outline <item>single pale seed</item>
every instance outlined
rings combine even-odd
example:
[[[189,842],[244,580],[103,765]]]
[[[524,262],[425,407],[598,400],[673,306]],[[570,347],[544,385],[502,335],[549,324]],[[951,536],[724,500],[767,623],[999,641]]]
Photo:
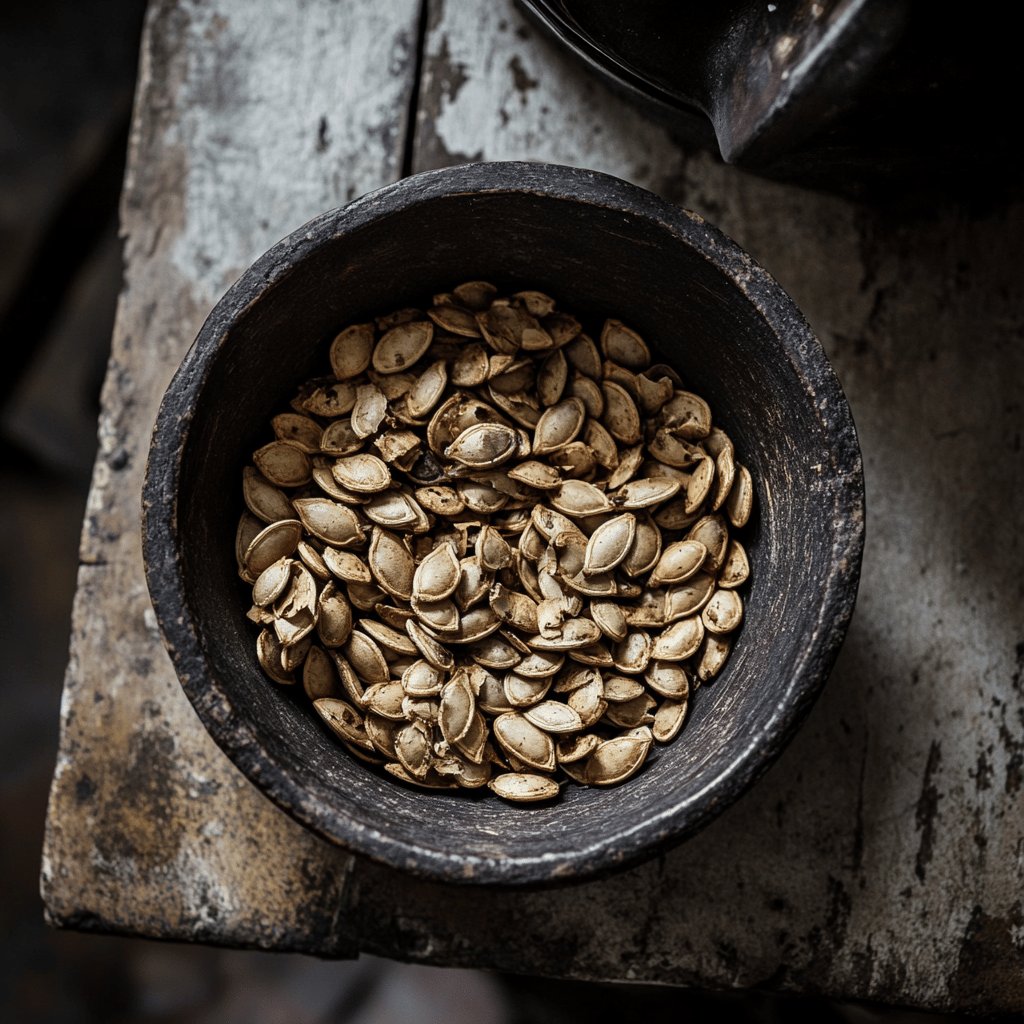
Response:
[[[616,491],[609,494],[609,499],[614,506],[625,509],[633,509],[650,508],[673,497],[680,489],[679,481],[663,478],[640,478],[626,483]]]
[[[550,496],[551,503],[559,512],[572,517],[590,516],[609,511],[611,507],[604,493],[594,485],[581,480],[566,480]]]
[[[302,539],[297,546],[297,554],[305,566],[319,579],[326,582],[331,578],[331,574],[318,550],[308,542]]]
[[[542,412],[534,432],[533,451],[535,455],[543,455],[556,451],[574,440],[584,425],[586,413],[583,403],[577,398],[569,398],[561,401]]]
[[[538,397],[543,406],[554,406],[562,396],[568,377],[568,365],[564,352],[560,349],[553,352],[545,358],[537,375],[536,385]]]
[[[388,682],[390,675],[387,664],[379,647],[370,637],[358,630],[353,630],[348,640],[343,646],[344,655],[354,671],[365,685],[372,685]]]
[[[652,651],[652,642],[649,634],[643,631],[632,631],[622,641],[618,642],[612,650],[613,664],[618,671],[628,674],[640,674],[645,670],[650,659]]]
[[[554,743],[549,735],[534,725],[521,714],[514,712],[500,715],[494,719],[493,726],[494,736],[505,751],[530,767],[543,771],[553,771],[556,763],[555,758]]]
[[[376,385],[370,384],[357,387],[356,403],[353,408],[350,421],[353,432],[360,438],[365,438],[377,432],[387,412],[388,402],[382,391]]]
[[[480,335],[475,316],[468,310],[451,305],[436,305],[427,311],[427,315],[437,326],[450,333],[462,337],[479,337]]]
[[[647,513],[641,513],[637,518],[636,533],[628,554],[621,564],[623,569],[629,577],[646,576],[658,561],[661,554],[662,538],[660,529]]]
[[[359,626],[363,631],[375,641],[387,658],[391,655],[415,655],[418,651],[404,631],[404,619],[402,632],[367,616],[360,619]]]
[[[441,691],[444,681],[444,675],[442,671],[428,662],[424,659],[418,659],[403,672],[402,681],[403,688],[408,696],[421,697],[428,697],[438,695]]]
[[[340,380],[345,380],[359,376],[368,368],[373,350],[375,333],[372,323],[351,325],[339,333],[332,342],[330,350],[330,359],[334,375]]]
[[[585,576],[589,577],[610,572],[626,557],[634,540],[636,529],[636,517],[628,512],[601,523],[587,542],[584,564],[582,571]]]
[[[583,726],[579,714],[573,708],[559,701],[544,701],[529,708],[522,713],[529,722],[548,733],[555,734],[571,733],[577,731]]]
[[[337,456],[346,456],[358,452],[364,444],[364,439],[356,433],[349,418],[333,421],[325,430],[321,438],[321,452],[326,455]]]
[[[402,721],[405,717],[403,703],[405,695],[399,680],[389,680],[371,685],[365,690],[363,698],[364,705],[367,710],[391,721]]]
[[[607,319],[600,336],[601,350],[605,357],[630,369],[638,371],[646,369],[650,362],[650,352],[645,342],[636,332],[616,319]]]
[[[390,595],[408,602],[412,596],[415,563],[412,556],[396,535],[379,527],[374,527],[368,555],[369,567],[377,583]]]
[[[290,488],[301,486],[311,479],[312,466],[308,454],[295,442],[277,440],[266,445],[254,452],[253,459],[256,467],[273,486]]]
[[[279,559],[290,557],[295,551],[302,534],[302,524],[297,520],[291,519],[278,521],[263,528],[252,540],[244,552],[242,563],[245,570],[251,575],[253,584],[262,572]]]
[[[743,603],[741,598],[735,590],[729,589],[717,589],[702,610],[701,617],[706,629],[714,634],[724,634],[729,633],[739,627],[743,617]]]
[[[739,587],[748,579],[750,570],[749,564],[745,550],[738,540],[731,539],[718,578],[718,583],[720,587],[728,589]]]
[[[515,666],[516,675],[530,679],[543,679],[552,677],[557,674],[565,662],[565,656],[557,653],[544,651],[534,651]]]
[[[753,505],[753,487],[751,475],[745,466],[736,463],[734,481],[724,504],[726,514],[731,524],[737,528],[742,528],[749,520]]]
[[[640,416],[635,403],[630,395],[620,384],[610,380],[604,380],[601,385],[605,401],[605,409],[601,421],[615,439],[627,445],[634,445],[641,440],[642,432]]]
[[[604,680],[604,699],[610,703],[624,703],[634,700],[644,694],[644,686],[636,679],[624,676],[607,676]]]
[[[321,592],[318,601],[317,629],[321,642],[328,648],[337,648],[345,644],[350,638],[353,622],[350,602],[332,584],[328,584]]]
[[[377,372],[383,374],[393,374],[404,370],[416,363],[430,346],[434,332],[434,325],[428,321],[410,321],[393,327],[382,336],[374,349],[372,357],[372,365]]]
[[[260,472],[250,465],[243,469],[243,495],[246,505],[253,514],[265,523],[271,523],[284,519],[294,519],[294,512],[290,501],[284,493],[264,478]]]
[[[559,473],[549,465],[536,461],[527,461],[509,470],[508,475],[511,479],[540,490],[551,490],[558,487],[562,482]]]
[[[520,772],[506,772],[495,777],[486,785],[501,798],[514,802],[537,802],[552,799],[559,794],[558,784],[546,776]]]
[[[505,700],[514,708],[526,708],[536,704],[544,699],[551,686],[552,681],[550,677],[542,678],[524,678],[515,671],[506,673],[503,683]]]
[[[695,615],[674,623],[668,627],[654,639],[650,654],[652,659],[663,661],[684,661],[696,653],[703,638],[704,628],[700,618]]]
[[[626,619],[622,609],[618,604],[610,600],[600,598],[591,601],[590,608],[591,616],[603,634],[611,640],[618,641],[625,639],[628,629]]]
[[[508,459],[515,453],[519,443],[516,432],[510,427],[494,423],[480,423],[460,433],[445,450],[444,456],[469,467],[493,467]]]
[[[496,528],[485,524],[479,532],[475,548],[475,552],[482,569],[489,572],[495,572],[512,564],[512,549]]]
[[[460,578],[461,566],[453,545],[449,543],[440,545],[430,552],[416,568],[412,586],[413,592],[420,601],[441,601],[454,593]]]
[[[652,744],[649,733],[647,738],[636,736],[623,736],[602,742],[588,759],[586,763],[585,776],[588,784],[603,786],[618,784],[629,778],[637,772],[646,760]]]
[[[326,546],[322,556],[325,564],[332,574],[345,582],[370,583],[372,578],[369,568],[361,558],[353,553]]]
[[[364,536],[358,517],[349,507],[326,498],[303,498],[294,500],[293,504],[302,524],[309,533],[330,545],[341,547],[347,547],[362,543]]]
[[[332,475],[341,486],[358,493],[370,494],[385,490],[391,485],[391,474],[386,463],[379,458],[367,453],[363,453],[337,459],[332,467]]]
[[[475,699],[464,670],[456,673],[441,691],[441,700],[438,720],[442,734],[447,742],[454,744],[464,736],[468,730],[475,711]]]
[[[722,670],[731,651],[732,638],[707,632],[699,654],[697,673],[698,679],[702,682],[708,682]]]
[[[686,669],[679,662],[655,660],[650,663],[645,674],[645,679],[649,688],[659,695],[672,700],[681,701],[686,701],[690,692],[690,680]]]
[[[685,506],[685,513],[690,514],[696,512],[704,503],[710,495],[714,480],[715,468],[715,461],[708,457],[704,457],[694,468],[686,487]]]
[[[715,514],[698,519],[688,531],[687,538],[701,542],[708,551],[702,566],[706,571],[717,572],[725,558],[728,547],[729,537],[728,527],[724,518],[721,514]]]
[[[292,560],[286,557],[282,557],[262,571],[258,577],[253,587],[253,602],[260,607],[267,607],[279,597],[291,580]]]
[[[654,717],[654,721],[651,728],[654,739],[660,743],[668,743],[676,737],[681,729],[686,716],[688,705],[687,701],[664,700],[659,706]]]
[[[420,601],[414,596],[412,601],[414,613],[421,623],[436,633],[446,635],[458,633],[461,627],[461,620],[458,608],[452,600],[446,599],[434,602]]]
[[[649,586],[660,586],[682,582],[695,574],[706,560],[707,548],[698,540],[682,540],[674,543],[665,549],[647,581]]]
[[[414,619],[408,619],[405,627],[409,637],[428,663],[439,669],[450,670],[454,664],[454,659],[448,650],[425,631],[422,625]]]

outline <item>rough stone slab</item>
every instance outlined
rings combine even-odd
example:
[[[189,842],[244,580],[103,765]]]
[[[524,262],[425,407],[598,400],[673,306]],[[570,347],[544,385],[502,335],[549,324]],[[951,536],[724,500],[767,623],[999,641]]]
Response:
[[[668,135],[604,92],[505,3],[430,0],[414,159],[415,170],[476,157],[557,160],[620,174],[701,212],[754,253],[793,295],[824,342],[845,387],[861,434],[868,491],[868,538],[858,611],[836,670],[808,722],[770,774],[701,835],[660,859],[604,882],[540,894],[482,893],[421,883],[349,858],[305,835],[251,790],[200,733],[146,617],[136,514],[142,460],[159,395],[206,308],[251,256],[306,216],[400,173],[401,156],[365,141],[403,135],[331,128],[334,109],[368,127],[385,86],[352,75],[325,87],[323,61],[283,59],[289,47],[348,45],[373,15],[363,5],[304,4],[300,32],[284,3],[253,6],[222,0],[217,10],[164,2],[151,11],[124,213],[128,270],[101,424],[102,447],[83,545],[83,566],[44,867],[44,893],[57,923],[335,954],[360,950],[406,959],[583,978],[779,988],[943,1009],[1024,1011],[1024,761],[1022,596],[1024,493],[1021,450],[1024,308],[1019,292],[1024,208],[998,206],[983,214],[938,209],[912,219],[753,179],[676,147]],[[159,762],[174,779],[159,789],[145,782],[131,805],[163,815],[177,853],[164,861],[138,816],[123,809],[128,764],[144,773]],[[244,835],[258,834],[264,852],[302,847],[310,882],[283,856],[267,858],[260,892],[240,878]],[[413,9],[390,45],[408,62],[416,26]],[[214,820],[240,829],[214,838],[217,853],[203,855],[203,831]],[[321,115],[338,146],[330,160],[316,156]],[[180,865],[198,863],[210,897],[188,887]],[[189,779],[190,763],[220,789],[206,794]],[[118,688],[114,711],[93,695]],[[119,854],[109,839],[118,826],[128,840]],[[215,927],[201,916],[208,903],[218,909]],[[331,926],[313,911],[335,907]],[[372,45],[387,46],[377,25]]]

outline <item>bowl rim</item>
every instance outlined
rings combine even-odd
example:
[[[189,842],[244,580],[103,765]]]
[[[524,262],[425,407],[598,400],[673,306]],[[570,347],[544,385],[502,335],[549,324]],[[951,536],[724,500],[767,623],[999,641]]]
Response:
[[[670,203],[647,190],[602,172],[559,165],[511,161],[474,163],[419,173],[364,195],[345,206],[319,214],[258,257],[214,306],[167,388],[155,422],[142,494],[142,540],[147,583],[160,631],[184,691],[213,739],[247,778],[293,818],[335,844],[389,866],[436,881],[508,886],[553,884],[597,878],[647,858],[654,850],[692,835],[740,797],[775,761],[819,695],[844,639],[855,605],[864,541],[864,487],[862,462],[852,412],[822,347],[790,297],[750,255],[697,214]],[[240,317],[311,252],[383,217],[450,196],[478,194],[528,194],[597,207],[649,220],[713,264],[744,295],[777,338],[829,442],[836,472],[825,480],[833,508],[834,543],[809,639],[770,715],[719,772],[666,809],[589,846],[552,855],[488,858],[411,843],[339,816],[318,802],[261,743],[257,731],[233,715],[228,693],[207,663],[198,628],[187,603],[180,569],[177,492],[197,392],[201,390],[217,352]]]

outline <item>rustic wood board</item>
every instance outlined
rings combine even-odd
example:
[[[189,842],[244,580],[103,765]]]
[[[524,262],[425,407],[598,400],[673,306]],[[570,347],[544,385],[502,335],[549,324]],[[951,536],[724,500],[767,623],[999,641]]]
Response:
[[[148,434],[161,391],[209,306],[253,255],[310,215],[400,175],[415,65],[418,4],[262,4],[220,0],[213,8],[162,1],[149,13],[123,213],[127,270],[100,426],[101,447],[83,539],[81,575],[44,862],[43,888],[51,920],[62,925],[338,955],[367,951],[401,958],[569,977],[792,989],[936,1008],[1024,1010],[1024,739],[1021,624],[1022,412],[1024,306],[1017,287],[1024,237],[1024,207],[1004,205],[971,215],[948,208],[909,219],[755,179],[685,150],[587,78],[504,2],[429,0],[412,167],[422,169],[474,159],[527,158],[585,165],[627,178],[704,213],[756,255],[793,295],[824,342],[850,399],[862,442],[868,493],[868,538],[858,611],[835,672],[807,724],[768,776],[702,834],[663,858],[606,881],[544,894],[488,893],[423,884],[351,858],[310,837],[257,795],[201,733],[158,641],[142,580],[136,509]]]

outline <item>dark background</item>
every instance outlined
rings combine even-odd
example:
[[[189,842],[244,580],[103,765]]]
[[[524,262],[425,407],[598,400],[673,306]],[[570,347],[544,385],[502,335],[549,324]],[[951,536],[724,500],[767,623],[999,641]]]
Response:
[[[2,5],[0,36],[0,350],[7,367],[0,377],[0,559],[0,619],[2,708],[0,719],[0,879],[0,1021],[20,1022],[289,1022],[509,1024],[678,1019],[701,1022],[857,1024],[875,1021],[940,1022],[956,1018],[829,1003],[816,998],[563,983],[404,965],[370,958],[334,964],[296,955],[247,953],[51,931],[44,923],[38,881],[46,797],[56,755],[59,706],[77,564],[77,546],[95,448],[98,401],[122,271],[117,216],[144,4],[139,0],[40,0]]]

